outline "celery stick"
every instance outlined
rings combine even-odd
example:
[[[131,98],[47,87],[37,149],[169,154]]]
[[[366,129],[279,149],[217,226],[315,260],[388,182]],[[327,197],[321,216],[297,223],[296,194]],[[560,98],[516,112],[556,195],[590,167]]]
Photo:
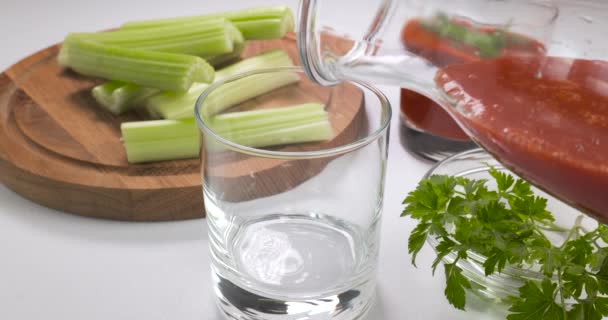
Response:
[[[244,47],[245,39],[241,31],[232,23],[228,21],[227,21],[225,25],[227,32],[233,43],[234,44],[242,44]]]
[[[121,124],[121,129],[128,160],[131,163],[188,158],[193,158],[197,157],[200,149],[199,133],[194,119],[185,119],[181,120],[164,120],[148,121],[128,122]]]
[[[125,48],[105,45],[75,38],[71,38],[63,44],[58,59],[60,65],[69,67],[82,74],[104,78],[111,80],[120,80],[137,84],[142,86],[175,91],[187,91],[193,82],[210,82],[214,76],[214,69],[200,57],[178,54]]]
[[[277,123],[281,123],[289,124],[303,119],[307,120],[311,118],[328,117],[323,104],[315,103],[306,103],[308,104],[297,105],[285,108],[277,108],[256,110],[244,112],[235,112],[220,114],[209,118],[209,125],[218,132],[235,131],[271,126]]]
[[[98,103],[112,113],[116,115],[122,114],[149,97],[160,92],[160,90],[153,88],[142,87],[138,85],[121,81],[115,80],[94,87],[92,90],[92,95]]]
[[[129,163],[136,163],[157,161],[182,159],[197,158],[200,151],[200,146],[199,135],[192,137],[182,137],[178,138],[153,141],[140,141],[125,143],[125,147],[127,155],[127,159]]]
[[[247,21],[235,21],[234,24],[242,33],[246,40],[276,39],[281,38],[285,36],[287,32],[292,32],[294,28],[293,16],[289,16],[281,19],[263,19]]]
[[[93,96],[98,103],[113,113],[117,115],[132,109],[136,105],[152,95],[158,94],[160,90],[152,88],[143,87],[136,84],[117,80],[113,80],[97,86],[93,88],[92,92]],[[239,30],[234,27],[231,23],[222,23],[225,27],[222,32],[226,31],[229,39],[233,42],[233,51],[225,54],[213,55],[205,59],[210,65],[222,64],[237,59],[241,54],[245,47],[245,42]],[[95,38],[99,34],[86,34],[86,36],[93,35],[93,38],[105,43],[110,43],[103,40],[109,38]],[[135,41],[131,43],[125,43],[125,46],[135,47]],[[135,40],[131,35],[120,39],[130,39]],[[77,37],[83,34],[73,34],[67,38],[73,37]],[[109,39],[118,40],[114,33]],[[210,22],[225,21],[220,19],[218,20],[210,20]],[[187,50],[181,50],[182,53],[187,53]],[[110,33],[101,33],[105,36]],[[156,41],[155,37],[149,40]],[[151,46],[146,49],[154,49]],[[198,53],[205,53],[199,50]],[[133,30],[139,32],[141,30]]]
[[[286,144],[329,140],[334,136],[327,112],[323,111],[324,105],[316,103],[310,103],[301,105],[287,107],[230,113],[214,116],[207,123],[211,129],[223,137],[238,144],[254,147],[276,146]],[[199,133],[193,118],[188,119],[144,121],[123,123],[121,128],[129,163],[177,159],[197,156],[200,148]],[[221,151],[224,147],[208,140],[207,148],[214,151]]]
[[[253,147],[270,146],[293,143],[325,140],[330,139],[333,135],[327,112],[324,109],[324,105],[317,103],[307,103],[288,107],[229,113],[208,117],[208,124],[210,128],[223,137],[236,143]]]
[[[193,118],[188,119],[172,120],[154,120],[131,122],[126,122],[121,124],[121,130],[124,142],[149,141],[178,138],[181,137],[194,136],[198,136],[198,130],[195,122]]]
[[[274,74],[262,74],[245,77],[225,84],[221,87],[211,92],[204,101],[201,107],[201,112],[203,112],[203,116],[207,116],[214,115],[222,111],[235,105],[248,100],[290,84],[294,83],[300,80],[299,76],[292,72],[282,72]],[[185,116],[188,112],[181,114],[177,114],[178,118]]]
[[[234,50],[234,43],[243,43],[243,36],[233,24],[224,18],[198,21],[175,25],[170,25],[144,29],[122,30],[98,33],[73,33],[67,36],[68,40],[74,38],[102,43],[108,45],[137,49],[207,56],[229,53]]]
[[[164,92],[149,98],[147,101],[147,106],[150,113],[158,115],[163,118],[168,119],[175,119],[191,117],[193,112],[194,106],[196,101],[200,95],[208,86],[208,84],[197,83],[193,85],[187,93]],[[284,50],[272,50],[244,60],[229,66],[216,72],[215,80],[219,81],[225,78],[244,72],[251,71],[256,69],[283,66],[293,66],[293,62]],[[280,77],[274,81],[268,78],[263,82],[254,84],[258,87],[262,86],[259,93],[247,93],[248,89],[243,90],[243,92],[236,92],[237,97],[232,97],[232,99],[236,98],[242,93],[246,94],[242,101],[274,89],[278,85],[285,85],[300,80],[293,77]],[[290,74],[294,77],[298,75]]]
[[[235,143],[251,147],[265,147],[290,144],[307,142],[322,141],[331,139],[333,135],[329,121],[325,120],[278,129],[270,130],[253,134],[249,133],[245,134],[233,134],[225,137]]]
[[[234,49],[232,52],[225,54],[210,56],[204,56],[203,58],[211,65],[217,68],[218,67],[224,66],[239,59],[240,59],[241,55],[244,51],[245,46],[244,43],[240,44],[234,42]]]
[[[234,11],[214,14],[203,15],[154,20],[130,22],[123,24],[122,28],[127,29],[146,28],[170,25],[177,25],[193,21],[206,20],[221,17],[225,18],[233,22],[247,40],[262,39],[271,39],[283,37],[286,33],[294,30],[294,17],[289,7],[281,5],[279,6],[267,6]]]
[[[223,66],[231,62],[238,60],[244,51],[245,47],[245,41],[240,31],[233,27],[232,31],[233,51],[228,53],[217,55],[206,56],[202,56],[208,63],[215,67]]]

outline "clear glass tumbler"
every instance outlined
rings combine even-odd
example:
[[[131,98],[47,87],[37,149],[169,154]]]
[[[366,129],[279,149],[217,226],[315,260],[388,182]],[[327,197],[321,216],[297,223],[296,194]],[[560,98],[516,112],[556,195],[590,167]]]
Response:
[[[332,87],[323,87],[307,79],[298,67],[259,70],[239,75],[213,85],[201,95],[196,105],[197,122],[202,132],[202,172],[204,201],[206,209],[212,258],[213,282],[219,306],[229,319],[349,319],[361,319],[373,303],[379,236],[391,108],[385,96],[375,88],[362,83],[344,82]],[[246,146],[240,126],[218,128],[213,126],[214,116],[208,110],[217,110],[234,93],[241,94],[248,89],[238,83],[252,77],[281,78],[285,76],[299,78],[298,82],[236,104],[223,114],[253,110],[276,109],[309,103],[323,103],[333,130],[333,138],[324,141],[255,148]],[[258,135],[253,130],[249,138]],[[287,131],[284,140],[290,142]]]

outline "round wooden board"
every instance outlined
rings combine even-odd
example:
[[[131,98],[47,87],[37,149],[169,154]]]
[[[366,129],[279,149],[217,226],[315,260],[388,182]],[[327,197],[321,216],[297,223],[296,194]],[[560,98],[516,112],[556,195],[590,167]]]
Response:
[[[60,67],[55,60],[61,45],[58,44],[33,54],[14,65],[0,75],[0,181],[19,194],[45,206],[85,216],[130,221],[158,221],[187,219],[204,217],[199,160],[178,160],[136,165],[127,163],[120,137],[120,122],[141,120],[145,117],[134,112],[117,117],[97,107],[90,94],[90,89],[102,80],[82,76]],[[363,97],[357,87],[351,86],[342,105],[350,106],[349,116],[334,127],[336,134],[336,143],[354,138],[359,130]],[[273,48],[283,48],[297,62],[296,44],[292,34],[281,40],[248,42],[244,58]],[[242,176],[249,176],[249,172],[238,172],[239,163],[225,164],[234,167],[226,181],[231,185],[248,182],[237,179]],[[298,176],[291,183],[300,183],[309,177],[281,171],[285,175]],[[266,167],[261,170],[268,174],[274,167]],[[275,167],[282,167],[278,161]]]

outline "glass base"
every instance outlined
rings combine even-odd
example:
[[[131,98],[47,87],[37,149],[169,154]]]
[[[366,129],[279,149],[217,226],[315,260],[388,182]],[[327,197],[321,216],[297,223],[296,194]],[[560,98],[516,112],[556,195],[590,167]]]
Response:
[[[213,281],[219,307],[229,319],[250,320],[342,320],[361,319],[372,305],[374,290],[375,258],[370,256],[363,242],[361,231],[354,225],[327,215],[312,213],[299,214],[271,214],[243,223],[231,239],[229,248],[231,260],[219,260],[223,248],[215,248],[213,258]]]
[[[238,286],[220,275],[214,272],[213,277],[215,293],[218,300],[218,306],[227,319],[238,320],[363,320],[374,303],[375,291],[372,283],[366,284],[362,287],[352,288],[341,293],[320,298],[304,300],[287,300],[265,297]]]
[[[403,147],[410,153],[417,157],[435,162],[440,161],[448,157],[463,151],[474,149],[480,147],[474,143],[475,142],[448,139],[415,130],[401,122],[400,127],[400,141]]]

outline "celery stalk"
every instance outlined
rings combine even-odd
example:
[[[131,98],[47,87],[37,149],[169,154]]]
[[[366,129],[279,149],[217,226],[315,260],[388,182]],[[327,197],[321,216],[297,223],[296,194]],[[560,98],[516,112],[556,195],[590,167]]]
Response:
[[[333,135],[329,121],[324,120],[314,122],[299,124],[295,126],[284,127],[260,131],[253,133],[246,133],[240,134],[236,133],[223,136],[232,142],[251,147],[266,147],[307,142],[322,141],[330,139]]]
[[[242,33],[246,40],[278,39],[284,37],[287,32],[292,32],[294,29],[294,24],[292,15],[284,18],[251,20],[249,21],[235,21],[234,24]]]
[[[305,104],[297,105],[287,108],[277,108],[256,110],[244,112],[235,112],[220,114],[209,118],[209,125],[217,132],[234,131],[232,132],[270,126],[277,123],[285,123],[289,124],[295,121],[306,120],[313,118],[326,117],[327,115],[323,105],[318,103],[309,103]]]
[[[113,80],[97,86],[92,89],[92,95],[99,104],[115,115],[121,114],[129,110],[134,106],[144,101],[146,98],[158,93],[160,90],[153,88],[142,87],[138,85],[117,80]]]
[[[178,138],[153,141],[140,141],[128,143],[125,143],[125,147],[127,154],[127,159],[129,163],[137,163],[157,161],[195,158],[198,157],[200,150],[200,145],[199,136],[193,137],[182,137]]]
[[[294,31],[294,16],[288,6],[278,5],[280,6],[269,6],[246,9],[214,14],[173,18],[131,22],[126,23],[122,25],[123,29],[147,28],[170,25],[177,25],[194,21],[213,19],[220,17],[225,18],[233,22],[247,40],[262,39],[271,39],[284,37],[285,33]]]
[[[279,88],[296,82],[300,80],[297,74],[290,72],[285,72],[274,74],[262,74],[250,76],[226,83],[220,88],[210,93],[203,102],[201,109],[203,116],[207,116],[214,115],[222,111],[235,105]],[[183,117],[190,112],[177,114],[178,118]]]
[[[245,48],[245,41],[242,34],[237,28],[232,25],[231,32],[232,39],[233,43],[233,48],[232,52],[216,55],[206,56],[202,57],[210,64],[215,67],[222,66],[239,59]]]
[[[197,21],[176,25],[170,25],[144,29],[121,30],[97,33],[71,33],[66,39],[74,38],[102,43],[108,45],[145,50],[168,52],[204,56],[218,55],[233,52],[235,43],[243,43],[243,36],[233,24],[224,18]]]
[[[128,160],[131,163],[165,160],[190,158],[194,158],[198,156],[200,145],[198,129],[193,119],[184,119],[182,120],[163,120],[149,121],[127,122],[121,124],[121,129]]]
[[[166,119],[172,119],[187,118],[192,116],[195,103],[199,96],[208,86],[208,84],[196,83],[186,93],[164,92],[147,99],[147,107],[151,114],[159,116]],[[250,77],[240,80],[234,81],[247,87],[242,89],[235,89],[233,84],[227,87],[232,97],[225,100],[225,104],[231,104],[221,106],[216,103],[214,105],[216,113],[230,106],[243,101],[272,90],[278,87],[292,83],[300,79],[296,76],[298,75],[285,73],[285,76],[275,77],[262,77],[260,83]],[[257,69],[282,66],[293,66],[293,62],[284,50],[272,50],[244,60],[217,71],[215,80],[218,81],[237,74]]]
[[[171,139],[190,136],[198,136],[198,131],[194,118],[189,119],[171,120],[154,120],[131,122],[126,122],[121,124],[121,129],[123,140],[126,142],[149,141],[167,139]]]
[[[226,63],[237,59],[244,50],[244,38],[238,29],[231,23],[224,19],[214,19],[192,23],[191,28],[180,28],[170,27],[151,28],[143,30],[132,30],[101,33],[80,33],[68,35],[68,42],[72,38],[94,40],[102,43],[140,49],[164,51],[173,51],[179,53],[202,54],[206,61],[213,66]],[[143,87],[136,84],[114,80],[92,88],[92,94],[99,104],[116,115],[126,112],[139,103],[151,96],[159,93],[158,89]],[[220,47],[204,41],[206,36],[217,38],[218,34],[222,36],[221,43],[229,42],[230,46]],[[184,39],[183,35],[189,36],[191,34],[202,38],[194,41]],[[226,50],[233,50],[227,53],[222,53]],[[204,30],[211,31],[205,34]]]
[[[333,137],[332,128],[328,116],[322,104],[314,103],[269,109],[228,113],[211,117],[208,122],[209,127],[223,137],[238,144],[253,147],[261,147],[327,140]],[[197,127],[193,118],[188,119],[144,121],[123,123],[121,129],[129,163],[141,162],[167,160],[196,157],[200,149],[200,140]],[[224,148],[216,143],[211,143],[206,146],[215,151],[220,151]]]
[[[218,67],[224,66],[239,59],[244,51],[245,47],[244,43],[239,44],[234,42],[234,49],[232,52],[225,54],[210,56],[204,56],[203,58],[211,65],[217,68]]]
[[[142,86],[175,91],[187,91],[193,82],[210,82],[214,76],[214,69],[200,57],[179,54],[142,50],[112,46],[75,38],[71,38],[64,42],[58,58],[58,64],[69,67],[82,74],[104,78],[111,80],[120,80],[137,84]]]

